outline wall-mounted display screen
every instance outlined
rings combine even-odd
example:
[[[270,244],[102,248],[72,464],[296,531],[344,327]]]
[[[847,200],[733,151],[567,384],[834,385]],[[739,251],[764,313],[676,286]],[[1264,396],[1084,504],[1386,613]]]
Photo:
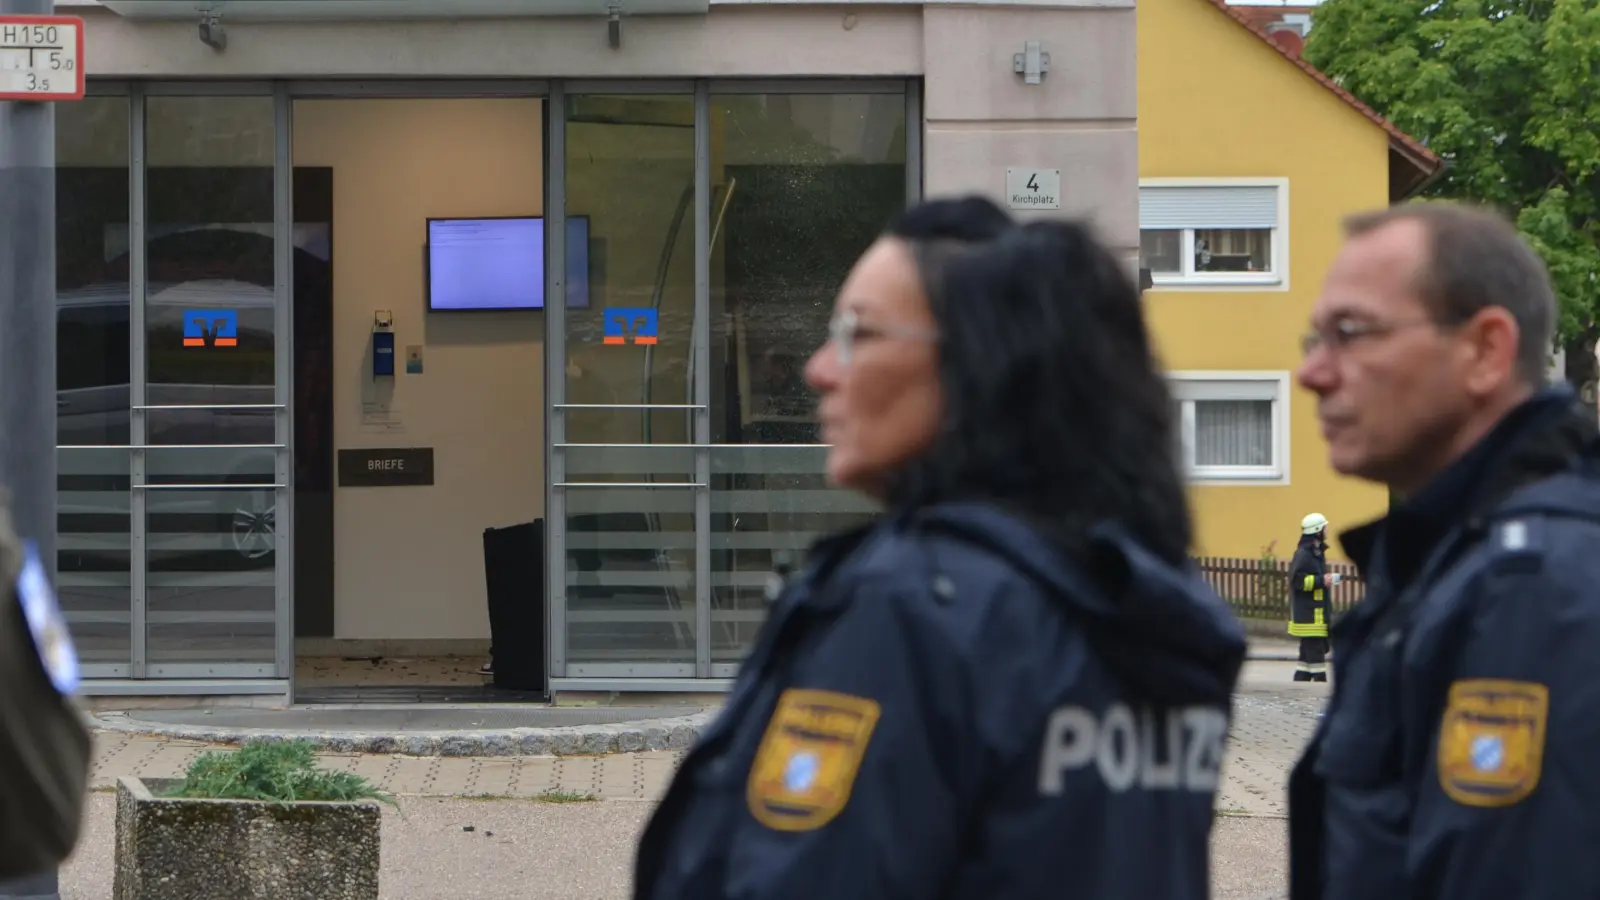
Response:
[[[429,311],[504,310],[542,309],[545,305],[544,238],[545,220],[541,217],[428,219],[427,223],[427,299]],[[567,218],[567,299],[569,308],[589,306],[589,220],[585,217]]]

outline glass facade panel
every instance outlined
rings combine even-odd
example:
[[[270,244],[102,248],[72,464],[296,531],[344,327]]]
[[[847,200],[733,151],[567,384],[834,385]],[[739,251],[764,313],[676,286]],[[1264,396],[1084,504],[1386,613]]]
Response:
[[[547,389],[552,395],[553,577],[564,676],[714,675],[741,660],[765,615],[764,589],[774,565],[799,563],[814,539],[872,517],[870,502],[826,487],[813,398],[803,382],[803,363],[824,339],[834,294],[853,262],[908,199],[907,116],[903,92],[710,94],[701,93],[562,96],[561,186],[547,203],[566,217],[564,265],[568,290],[560,329],[546,335],[564,363]],[[305,289],[279,283],[277,235],[298,227],[274,221],[287,205],[288,153],[275,132],[287,96],[181,96],[133,87],[130,96],[95,96],[57,108],[60,594],[91,675],[167,678],[281,675],[283,603],[278,504],[286,495],[289,377],[286,292]]]
[[[712,449],[712,576],[713,593],[711,649],[713,663],[740,662],[766,616],[765,591],[769,575],[777,564],[798,566],[815,540],[868,520],[876,511],[875,505],[860,495],[830,488],[822,474],[828,449],[824,446],[721,446]]]
[[[130,267],[125,242],[118,248],[114,236],[127,234],[129,215],[129,99],[105,95],[56,105],[57,374],[58,595],[84,663],[89,666],[128,666],[132,660],[130,482],[131,343],[130,338]]]
[[[903,95],[760,94],[711,97],[711,164],[713,221],[711,276],[713,407],[713,444],[814,444],[819,440],[812,393],[803,382],[803,364],[825,339],[835,293],[857,258],[906,204],[905,99]]]
[[[127,666],[132,660],[131,500],[129,451],[121,445],[102,448],[64,447],[57,449],[58,478],[57,595],[84,666]]]
[[[272,664],[275,652],[275,381],[274,100],[270,97],[157,97],[147,99],[144,341],[146,348],[143,451],[147,574],[147,658],[151,664]]]
[[[195,449],[185,448],[151,450],[146,453],[147,489],[146,513],[148,653],[151,663],[272,662],[274,658],[275,586],[274,490],[249,485],[272,485],[273,459],[269,452],[246,449]]]
[[[711,97],[711,162],[713,228],[711,250],[712,443],[720,445],[713,453],[712,508],[712,661],[734,662],[741,658],[764,616],[766,575],[777,564],[798,564],[813,538],[865,520],[872,508],[859,498],[828,489],[823,474],[827,448],[820,446],[814,396],[802,379],[805,361],[824,341],[836,291],[856,260],[907,201],[906,100],[904,94],[742,94]]]
[[[694,101],[692,96],[586,96],[568,97],[566,113],[566,216],[588,228],[565,230],[569,241],[587,239],[587,254],[569,245],[566,259],[587,258],[588,306],[566,308],[566,402],[588,408],[557,409],[565,418],[565,493],[565,570],[566,656],[569,663],[693,663],[695,659],[695,521],[692,452],[681,447],[693,441],[694,235]]]

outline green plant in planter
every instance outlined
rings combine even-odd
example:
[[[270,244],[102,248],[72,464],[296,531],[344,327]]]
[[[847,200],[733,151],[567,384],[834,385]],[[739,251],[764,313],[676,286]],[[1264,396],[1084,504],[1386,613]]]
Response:
[[[169,797],[200,799],[232,799],[282,803],[305,801],[346,802],[375,799],[395,805],[392,797],[373,786],[366,778],[345,772],[330,771],[318,768],[312,745],[305,741],[273,742],[250,741],[233,752],[208,752],[200,755],[189,766],[180,784],[164,795]]]

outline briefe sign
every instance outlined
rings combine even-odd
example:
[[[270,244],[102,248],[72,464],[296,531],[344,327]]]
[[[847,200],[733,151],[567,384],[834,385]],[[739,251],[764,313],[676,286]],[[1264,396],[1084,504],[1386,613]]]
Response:
[[[0,15],[0,101],[57,101],[82,99],[85,91],[84,57],[84,22],[78,17],[56,16]]]
[[[426,486],[434,484],[434,449],[430,448],[379,448],[339,449],[338,457],[339,486],[346,487]]]

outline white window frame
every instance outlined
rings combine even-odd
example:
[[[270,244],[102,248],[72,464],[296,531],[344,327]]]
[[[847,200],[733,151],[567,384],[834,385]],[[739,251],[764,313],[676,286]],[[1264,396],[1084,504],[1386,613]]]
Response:
[[[1180,232],[1180,262],[1186,271],[1180,274],[1151,272],[1152,290],[1195,291],[1214,291],[1218,289],[1257,291],[1287,291],[1289,287],[1289,179],[1285,177],[1237,177],[1233,178],[1144,178],[1139,180],[1139,188],[1170,187],[1270,187],[1276,191],[1278,225],[1272,230],[1271,245],[1272,271],[1263,273],[1237,272],[1199,272],[1187,271],[1193,266],[1194,248],[1194,229],[1186,228]]]
[[[1190,481],[1219,485],[1278,486],[1290,483],[1290,373],[1285,370],[1250,371],[1177,371],[1168,373],[1169,386],[1174,400],[1180,403],[1179,435],[1182,443],[1182,465]],[[1194,464],[1195,402],[1209,400],[1270,400],[1272,404],[1272,430],[1273,464],[1266,466],[1198,466]]]

